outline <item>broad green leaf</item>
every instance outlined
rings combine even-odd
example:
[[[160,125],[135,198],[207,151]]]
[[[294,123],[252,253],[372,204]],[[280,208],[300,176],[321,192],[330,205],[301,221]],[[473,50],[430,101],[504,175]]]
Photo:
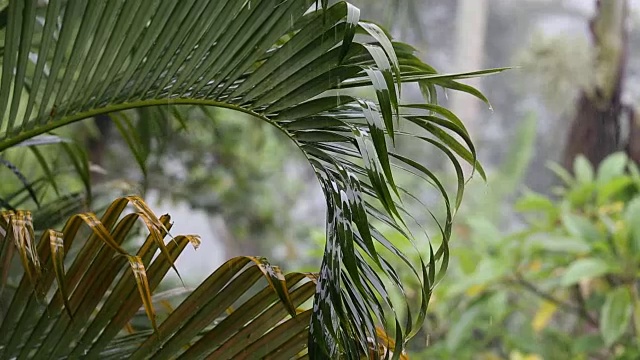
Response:
[[[556,163],[551,162],[547,163],[547,168],[549,168],[556,176],[562,180],[565,184],[570,186],[574,184],[574,179],[569,171],[568,171],[563,167]]]
[[[588,334],[590,335],[585,335],[575,339],[575,341],[572,345],[572,350],[578,353],[591,353],[597,351],[603,347],[604,343],[600,334]]]
[[[592,243],[604,240],[603,235],[591,221],[582,216],[576,215],[566,211],[562,216],[562,222],[566,230],[570,235],[588,242]]]
[[[543,212],[548,214],[552,214],[557,211],[555,204],[548,198],[542,195],[531,192],[529,192],[517,201],[515,205],[516,210],[523,212]]]
[[[583,208],[592,202],[593,202],[594,198],[596,195],[597,187],[595,182],[587,182],[585,183],[577,182],[575,186],[567,189],[566,193],[565,198],[570,205],[574,208]]]
[[[597,170],[597,174],[596,179],[599,185],[603,185],[614,178],[623,175],[628,161],[628,156],[624,153],[616,153],[606,157],[599,166]]]
[[[545,234],[545,235],[528,240],[534,248],[540,248],[547,251],[568,253],[577,255],[586,253],[591,250],[591,244],[580,238],[556,236],[549,236]]]
[[[632,254],[638,254],[638,251],[640,251],[640,221],[637,220],[640,219],[640,197],[637,196],[629,202],[626,207],[624,211],[624,219],[626,223],[629,227],[630,245],[628,251]]]
[[[614,344],[627,330],[631,319],[632,309],[631,296],[627,288],[621,287],[607,293],[605,302],[602,308],[600,316],[600,332],[605,343],[608,347]]]
[[[614,270],[612,266],[603,260],[596,258],[582,258],[574,261],[567,267],[561,279],[561,284],[564,286],[569,286],[584,280],[588,280],[596,278],[611,272]]]
[[[592,164],[588,161],[584,155],[580,155],[576,157],[573,167],[574,174],[577,181],[584,184],[594,181],[594,170]]]
[[[629,177],[623,176],[616,178],[612,179],[598,186],[598,191],[597,198],[598,204],[605,204],[613,198],[622,193],[632,185],[633,185],[633,180]]]

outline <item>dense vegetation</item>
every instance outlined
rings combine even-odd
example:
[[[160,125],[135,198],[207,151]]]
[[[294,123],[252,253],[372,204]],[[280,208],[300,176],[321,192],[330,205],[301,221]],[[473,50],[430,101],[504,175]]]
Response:
[[[640,202],[638,81],[637,28],[637,6],[631,1],[352,0],[360,9],[344,1],[282,0],[162,1],[0,0],[0,358],[206,358],[217,359],[364,358],[517,360],[566,359],[638,359],[640,304],[637,288]],[[478,77],[498,70],[443,75],[434,69],[473,69],[506,65],[524,65],[504,76]],[[191,246],[209,267],[185,272],[178,260],[193,261]],[[205,229],[204,236],[180,235],[178,229]],[[153,213],[160,198],[172,216]],[[485,97],[470,84],[490,93],[494,111]],[[396,41],[389,32],[416,46]]]
[[[404,357],[404,344],[421,329],[430,295],[447,268],[453,216],[462,199],[465,181],[460,160],[482,175],[470,137],[461,120],[438,103],[437,87],[467,92],[486,101],[482,93],[455,80],[493,72],[442,75],[415,56],[413,47],[393,40],[377,24],[360,20],[358,9],[348,3],[305,0],[139,1],[11,0],[2,4],[2,77],[0,83],[0,150],[7,183],[3,181],[0,261],[2,276],[0,358],[82,357],[121,358],[315,358]],[[139,196],[131,195],[111,201],[115,193],[133,191],[104,182],[98,192],[92,186],[105,172],[100,167],[101,135],[106,136],[108,119],[115,124],[142,172],[141,189],[156,181],[146,169],[150,162],[163,165],[153,151],[172,138],[174,120],[187,129],[192,121],[180,110],[164,108],[170,116],[144,109],[166,105],[220,108],[242,113],[276,128],[301,151],[313,170],[327,202],[326,243],[321,267],[314,274],[284,273],[261,257],[233,257],[188,295],[155,291],[175,259],[188,243],[199,245],[197,236],[170,236],[170,217],[157,217]],[[445,208],[435,218],[441,234],[427,256],[411,262],[397,246],[414,241],[405,204],[418,199],[394,180],[398,173],[411,173],[415,184],[434,186]],[[457,172],[452,198],[438,178],[418,156],[394,150],[411,138],[442,153]],[[390,295],[408,292],[398,275],[399,268],[412,272],[419,286],[410,289],[420,299],[418,307]],[[90,117],[96,121],[89,154],[73,126]],[[422,91],[422,101],[403,102],[400,89],[411,84]],[[138,311],[141,307],[148,321],[141,321]],[[402,321],[397,315],[400,308],[406,309]],[[38,169],[25,176],[25,167]]]

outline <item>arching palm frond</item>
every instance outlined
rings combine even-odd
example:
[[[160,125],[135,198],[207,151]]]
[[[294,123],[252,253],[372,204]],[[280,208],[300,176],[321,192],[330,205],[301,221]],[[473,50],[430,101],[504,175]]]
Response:
[[[8,5],[0,89],[0,152],[59,127],[97,115],[126,109],[168,104],[203,105],[232,109],[255,116],[282,130],[301,150],[313,166],[327,201],[327,245],[318,278],[310,323],[308,356],[312,358],[352,358],[387,345],[379,340],[377,327],[383,326],[396,344],[395,358],[423,322],[431,290],[446,269],[452,216],[461,199],[465,181],[458,158],[462,158],[483,174],[475,158],[475,149],[463,124],[456,116],[436,103],[436,86],[468,92],[485,100],[478,91],[454,80],[493,72],[441,75],[417,58],[409,45],[391,41],[388,35],[375,24],[359,20],[359,10],[344,1],[329,7],[311,0],[239,0],[123,1],[49,0],[45,5],[35,0],[10,0]],[[403,207],[403,199],[411,195],[395,184],[394,175],[398,170],[413,173],[441,193],[446,209],[441,227],[442,241],[421,264],[412,264],[380,230],[381,226],[393,228],[408,242],[412,238],[406,223],[411,216]],[[438,178],[421,162],[398,153],[393,146],[409,135],[443,152],[451,160],[459,180],[455,200],[450,200]],[[402,259],[420,281],[421,309],[408,309],[408,320],[401,324],[384,283],[389,281],[404,293],[396,271],[379,250]],[[402,104],[399,90],[404,83],[417,83],[424,92],[424,103]],[[408,123],[419,130],[411,135],[397,131]],[[164,342],[160,330],[157,341]]]
[[[0,218],[0,272],[4,272],[14,256],[18,257],[27,271],[15,289],[1,289],[12,294],[12,301],[0,307],[1,321],[0,358],[98,358],[102,359],[143,358],[165,359],[182,352],[185,358],[235,359],[251,354],[261,354],[267,356],[294,355],[303,351],[311,310],[298,311],[298,307],[315,293],[314,276],[296,273],[285,275],[262,258],[240,257],[227,261],[174,309],[157,326],[152,294],[187,244],[199,245],[199,239],[192,236],[177,236],[167,243],[160,256],[154,257],[170,226],[168,215],[158,218],[147,210],[141,199],[132,197],[119,199],[112,203],[99,221],[91,212],[70,217],[62,231],[47,230],[36,244],[29,212],[5,211]],[[129,237],[137,221],[149,225],[150,234],[135,253],[128,253],[121,245]],[[127,331],[142,306],[154,328]],[[123,214],[128,203],[135,203],[136,212]],[[90,229],[90,237],[81,239],[84,225]],[[260,289],[261,279],[269,285]]]

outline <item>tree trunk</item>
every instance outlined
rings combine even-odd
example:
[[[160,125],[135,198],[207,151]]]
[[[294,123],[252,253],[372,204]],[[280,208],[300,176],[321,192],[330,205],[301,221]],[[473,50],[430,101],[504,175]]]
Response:
[[[90,137],[87,141],[88,153],[90,163],[97,166],[102,167],[104,164],[104,157],[107,145],[110,143],[111,137],[111,130],[113,126],[111,118],[105,114],[96,116],[93,120],[99,132],[98,136],[94,138]],[[103,180],[103,175],[97,171],[91,171],[91,180],[94,184]]]
[[[487,0],[458,0],[456,19],[456,37],[455,44],[456,48],[455,55],[456,62],[454,71],[469,71],[483,68],[484,58],[484,49],[487,26],[487,19],[488,11]],[[477,126],[477,119],[480,103],[477,99],[460,92],[453,92],[451,95],[451,108],[466,124],[472,136],[479,136],[480,134],[475,129]],[[465,83],[475,87],[480,87],[480,78],[474,78],[465,81]]]
[[[621,119],[627,110],[621,101],[623,85],[623,75],[627,59],[628,47],[628,30],[626,24],[628,16],[628,0],[597,0],[597,8],[595,16],[590,23],[590,27],[594,51],[594,79],[592,87],[582,91],[574,117],[569,131],[563,158],[563,165],[570,170],[576,157],[582,153],[595,167],[608,155],[617,151],[624,150],[630,145],[639,146],[631,143],[636,141],[632,135],[637,130],[633,121],[629,121],[628,144],[624,141],[621,130],[624,125]]]
[[[627,119],[629,120],[629,129],[628,140],[625,149],[630,158],[637,164],[640,164],[640,109],[634,109],[631,107],[625,107],[628,115]]]

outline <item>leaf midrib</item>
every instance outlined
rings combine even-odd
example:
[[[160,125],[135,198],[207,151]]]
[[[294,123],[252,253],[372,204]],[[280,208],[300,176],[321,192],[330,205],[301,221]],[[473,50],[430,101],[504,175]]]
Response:
[[[93,109],[77,113],[63,118],[14,135],[5,133],[4,139],[0,140],[0,152],[36,136],[44,134],[61,127],[89,118],[99,115],[113,112],[145,107],[168,105],[202,105],[228,109],[237,111],[265,121],[274,126],[284,133],[293,141],[297,144],[289,132],[279,126],[272,120],[265,116],[253,111],[240,106],[219,101],[204,99],[198,99],[181,98],[177,99],[152,99],[121,103]]]

